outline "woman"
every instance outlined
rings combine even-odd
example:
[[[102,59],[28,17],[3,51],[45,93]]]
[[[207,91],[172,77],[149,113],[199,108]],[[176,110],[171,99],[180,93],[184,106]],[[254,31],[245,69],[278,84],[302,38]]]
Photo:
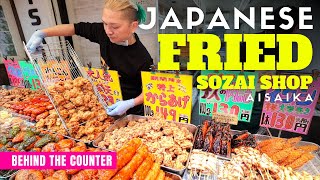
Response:
[[[111,116],[121,115],[125,113],[143,115],[143,100],[141,76],[141,71],[148,71],[153,62],[150,55],[135,33],[139,23],[143,23],[145,20],[146,14],[141,5],[136,4],[128,0],[106,0],[102,16],[102,23],[85,23],[81,22],[76,24],[69,24],[59,25],[45,29],[36,31],[32,36],[27,44],[27,48],[32,54],[41,43],[43,38],[53,36],[67,36],[78,35],[87,39],[100,45],[101,60],[104,60],[103,64],[106,63],[109,69],[118,71],[120,78],[120,84],[124,101],[120,101],[108,107],[108,114]]]

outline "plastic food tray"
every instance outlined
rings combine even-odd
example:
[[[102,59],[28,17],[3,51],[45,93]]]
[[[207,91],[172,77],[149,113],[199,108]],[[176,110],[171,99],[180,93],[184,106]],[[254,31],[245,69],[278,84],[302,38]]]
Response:
[[[97,146],[99,145],[97,144],[103,140],[106,133],[107,132],[111,132],[116,129],[118,129],[122,127],[126,127],[129,122],[132,121],[136,121],[139,119],[146,119],[149,117],[134,115],[128,115],[116,121],[115,124],[111,125],[106,131],[98,136],[93,142],[93,146],[98,148],[105,149],[105,148]],[[194,138],[197,130],[197,127],[194,125],[185,123],[175,122],[176,123],[178,127],[185,127],[193,134]],[[186,168],[186,167],[182,169],[175,169],[165,166],[161,165],[162,169],[166,170],[166,171],[181,175],[182,176]],[[192,152],[192,147],[191,149],[188,156],[188,160],[187,163],[189,160],[191,150]],[[194,141],[195,137],[193,140]]]

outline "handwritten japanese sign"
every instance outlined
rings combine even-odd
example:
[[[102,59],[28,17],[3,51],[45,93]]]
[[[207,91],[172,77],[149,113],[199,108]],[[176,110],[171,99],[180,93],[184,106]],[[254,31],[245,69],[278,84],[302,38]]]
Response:
[[[38,75],[37,75],[35,70],[33,66],[30,62],[23,61],[19,61],[19,64],[22,71],[24,82],[24,86],[25,88],[29,88],[34,90],[40,88],[41,86],[41,84]]]
[[[3,59],[3,62],[6,68],[7,73],[10,83],[11,86],[20,87],[24,87],[23,80],[22,72],[20,67],[18,61],[14,59],[12,60],[7,60]]]
[[[186,122],[190,123],[192,102],[192,76],[188,75],[180,75],[177,78],[175,74],[160,73],[142,72],[142,80],[144,99],[144,104],[145,116],[153,116],[156,114],[161,114],[166,120],[170,120],[182,122]]]
[[[250,122],[252,109],[254,101],[255,94],[256,90],[239,90],[217,89],[213,90],[209,88],[203,91],[200,91],[199,102],[199,114],[201,115],[212,116],[213,113],[218,113],[231,114],[237,116],[239,121]],[[255,85],[257,82],[257,72],[243,72],[240,75],[240,71],[202,71],[201,74],[209,76],[213,75],[217,75],[221,76],[226,75],[233,75],[233,80],[230,84],[234,84],[236,79],[239,75],[246,77],[249,75],[255,76]],[[248,100],[250,95],[251,98],[252,96],[252,100]],[[222,84],[226,83],[223,79]]]
[[[226,123],[236,125],[238,124],[238,117],[235,115],[229,114],[217,113],[213,113],[212,118],[215,122]]]
[[[260,122],[260,126],[265,127],[288,131],[303,134],[307,134],[310,126],[319,94],[320,88],[320,77],[316,78],[318,79],[314,79],[313,83],[310,85],[308,90],[289,90],[268,90],[266,93],[263,109]]]
[[[64,81],[70,79],[72,79],[71,74],[70,68],[68,62],[65,60],[59,60],[61,61],[53,60],[46,60],[46,62],[40,61],[42,62],[38,62],[38,64],[41,70],[43,78],[44,83],[48,85],[60,81]],[[75,68],[77,67],[72,67]]]
[[[106,74],[103,69],[92,68],[88,68],[86,67],[85,69],[89,77],[93,80],[94,84],[104,100],[108,106],[109,106],[121,100],[122,100],[122,96],[119,78],[118,72],[113,70],[108,70]]]

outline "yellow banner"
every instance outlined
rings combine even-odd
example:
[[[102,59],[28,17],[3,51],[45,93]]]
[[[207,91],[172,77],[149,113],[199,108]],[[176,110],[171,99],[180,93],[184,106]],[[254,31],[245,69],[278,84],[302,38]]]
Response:
[[[107,104],[109,106],[117,102],[118,101],[122,100],[122,96],[118,72],[113,70],[108,70],[106,74],[103,69],[93,68],[89,68],[85,67],[85,69],[89,77],[93,80],[94,84],[104,100]]]
[[[192,81],[193,77],[189,75],[180,75],[177,78],[175,74],[160,73],[142,72],[142,80],[144,99],[144,104],[145,116],[153,116],[157,114],[162,115],[164,119],[176,121],[181,122],[185,122],[190,123],[191,119],[192,103]]]

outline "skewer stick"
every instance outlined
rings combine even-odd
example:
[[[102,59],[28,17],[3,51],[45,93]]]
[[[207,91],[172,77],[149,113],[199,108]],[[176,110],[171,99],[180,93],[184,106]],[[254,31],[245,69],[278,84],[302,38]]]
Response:
[[[270,137],[273,137],[268,127],[266,128],[268,133]]]
[[[282,131],[281,129],[278,134],[279,139],[280,138]]]

